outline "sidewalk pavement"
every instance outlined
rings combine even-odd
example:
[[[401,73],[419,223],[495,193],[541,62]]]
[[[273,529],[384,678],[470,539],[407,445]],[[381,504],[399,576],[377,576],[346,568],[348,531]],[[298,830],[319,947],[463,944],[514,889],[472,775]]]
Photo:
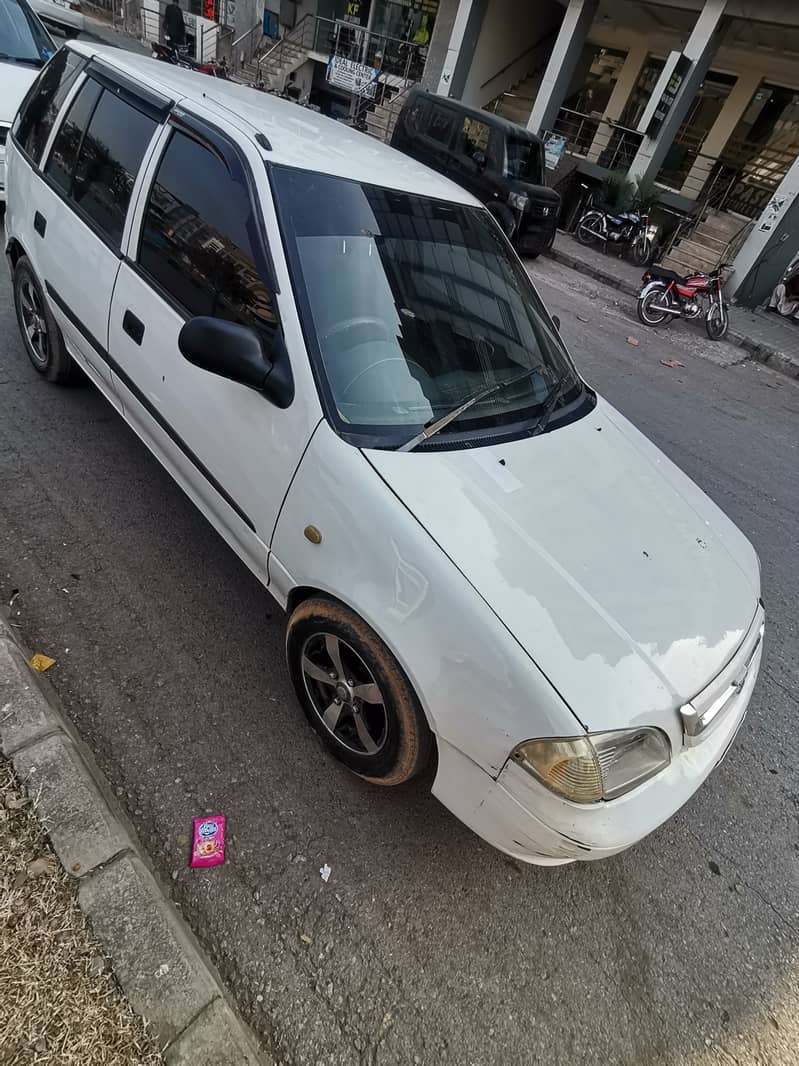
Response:
[[[85,745],[62,713],[58,698],[46,678],[33,672],[8,623],[0,611],[0,749],[26,787],[65,872],[78,881],[78,903],[112,963],[113,972],[133,1009],[146,1019],[168,1066],[270,1066],[272,1059],[259,1050],[252,1035],[230,1004],[219,978],[188,927],[154,875],[132,829]]]
[[[785,320],[774,314],[760,309],[754,311],[733,305],[730,309],[730,326],[726,340],[745,350],[757,361],[799,380],[799,324]],[[633,297],[637,297],[640,290],[643,270],[617,255],[615,251],[605,252],[589,247],[584,247],[568,234],[559,231],[554,245],[546,254],[560,263]]]

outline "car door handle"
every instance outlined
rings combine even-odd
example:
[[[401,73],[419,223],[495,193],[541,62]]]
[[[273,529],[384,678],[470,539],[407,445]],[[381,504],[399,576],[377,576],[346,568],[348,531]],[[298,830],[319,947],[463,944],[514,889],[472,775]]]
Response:
[[[36,211],[34,217],[34,228],[40,237],[44,238],[47,224],[46,219],[42,216],[40,212]]]
[[[132,339],[137,345],[141,345],[145,330],[144,324],[128,309],[125,312],[122,323],[123,329]]]

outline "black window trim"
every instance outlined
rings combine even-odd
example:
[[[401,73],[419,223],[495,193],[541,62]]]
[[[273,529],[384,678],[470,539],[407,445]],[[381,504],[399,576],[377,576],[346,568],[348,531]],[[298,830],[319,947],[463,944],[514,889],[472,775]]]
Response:
[[[167,125],[191,138],[219,158],[233,178],[238,177],[246,187],[255,225],[248,233],[256,260],[255,265],[265,285],[274,296],[275,328],[280,329],[280,316],[277,298],[279,293],[272,257],[266,237],[265,223],[250,166],[242,150],[233,138],[208,121],[180,108],[175,108],[169,116]],[[165,289],[161,283],[149,273],[139,260],[145,221],[153,188],[157,180],[159,169],[172,141],[171,132],[161,150],[150,181],[142,191],[145,199],[136,232],[131,232],[130,251],[123,259],[133,272],[185,321],[189,321],[193,316],[190,310]]]
[[[175,100],[154,91],[140,84],[95,56],[89,60],[86,73],[105,88],[114,93],[125,102],[137,109],[160,125],[164,122],[175,104]]]
[[[41,160],[37,163],[21,143],[16,134],[20,121],[21,115],[38,88],[39,81],[47,65],[62,51],[68,51],[78,58],[80,62],[72,85],[56,116],[47,139],[49,141],[53,131],[60,128],[67,99],[78,84],[83,84],[80,80],[85,73],[89,61],[74,49],[65,44],[56,52],[38,74],[26,93],[19,107],[12,123],[9,135],[15,147],[20,154],[38,173],[43,174],[42,163],[45,154],[43,147]]]

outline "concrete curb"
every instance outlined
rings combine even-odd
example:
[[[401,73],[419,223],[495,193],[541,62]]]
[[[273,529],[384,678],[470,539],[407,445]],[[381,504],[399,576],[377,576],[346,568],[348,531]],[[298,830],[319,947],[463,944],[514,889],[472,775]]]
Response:
[[[260,1051],[253,1036],[229,1002],[219,976],[204,955],[191,930],[163,892],[131,827],[89,752],[65,716],[51,684],[31,668],[4,615],[0,611],[0,747],[26,785],[65,871],[79,881],[78,901],[111,961],[115,975],[134,1010],[147,1020],[169,1066],[272,1066],[272,1061]]]
[[[640,287],[607,271],[587,263],[553,246],[546,250],[543,254],[559,263],[621,292],[638,298]]]
[[[725,339],[730,343],[746,351],[751,358],[771,369],[793,378],[799,380],[799,362],[789,356],[738,331],[730,328]],[[640,288],[627,280],[617,277],[610,272],[587,263],[553,246],[544,252],[544,255],[565,266],[621,292],[637,298]]]

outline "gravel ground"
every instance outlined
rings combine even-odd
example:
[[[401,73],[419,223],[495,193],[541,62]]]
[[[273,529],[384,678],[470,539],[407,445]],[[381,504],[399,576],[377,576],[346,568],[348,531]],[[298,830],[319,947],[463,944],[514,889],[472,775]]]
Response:
[[[77,884],[60,868],[30,800],[8,764],[0,761],[0,990],[0,1066],[157,1066],[164,1061],[146,1033],[144,1025],[126,1003],[76,902]]]

